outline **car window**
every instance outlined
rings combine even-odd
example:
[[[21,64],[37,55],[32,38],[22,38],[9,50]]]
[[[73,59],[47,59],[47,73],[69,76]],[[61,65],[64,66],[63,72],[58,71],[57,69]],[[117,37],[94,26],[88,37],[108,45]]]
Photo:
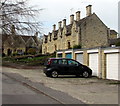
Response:
[[[78,65],[78,63],[76,61],[72,60],[68,60],[68,65]]]
[[[60,59],[58,63],[59,64],[67,64],[67,60],[63,59]]]
[[[58,64],[57,61],[58,60],[52,60],[52,64]]]

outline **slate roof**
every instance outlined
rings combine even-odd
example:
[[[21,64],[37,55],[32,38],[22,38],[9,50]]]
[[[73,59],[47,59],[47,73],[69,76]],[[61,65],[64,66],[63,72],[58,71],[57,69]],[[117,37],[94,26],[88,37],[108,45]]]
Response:
[[[3,35],[2,36],[2,43],[7,40],[7,38],[11,35],[5,35],[7,34]]]
[[[88,19],[88,17],[90,17],[94,14],[96,13],[94,13],[92,14],[91,15],[81,19],[78,21],[76,21],[77,25],[80,26],[84,21]],[[68,24],[70,25],[66,25],[67,32],[66,35],[71,35],[71,32],[72,24]],[[58,30],[54,31],[53,31],[55,39],[57,37],[58,31]],[[63,29],[64,28],[61,28],[61,33]],[[46,36],[48,36],[47,34]]]
[[[15,35],[14,38],[15,42],[16,41],[20,39],[20,36],[21,36],[24,41],[27,42],[30,37],[32,37],[34,39],[35,43],[38,43],[37,38],[36,36],[32,36],[19,35]],[[2,35],[2,43],[4,43],[10,35]]]
[[[118,33],[114,30],[110,30],[110,35],[116,35]]]

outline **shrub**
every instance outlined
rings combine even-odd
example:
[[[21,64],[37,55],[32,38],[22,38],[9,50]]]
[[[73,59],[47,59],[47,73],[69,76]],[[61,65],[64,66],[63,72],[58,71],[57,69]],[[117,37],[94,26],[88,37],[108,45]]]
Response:
[[[120,46],[120,42],[118,42],[114,45],[119,46]]]
[[[5,57],[7,55],[4,53],[2,53],[2,57]]]
[[[36,49],[35,48],[32,48],[28,49],[27,53],[33,55],[37,54],[36,53]]]
[[[74,44],[73,49],[81,49],[81,45],[75,45]]]
[[[15,52],[14,51],[13,56],[16,56],[18,54]]]

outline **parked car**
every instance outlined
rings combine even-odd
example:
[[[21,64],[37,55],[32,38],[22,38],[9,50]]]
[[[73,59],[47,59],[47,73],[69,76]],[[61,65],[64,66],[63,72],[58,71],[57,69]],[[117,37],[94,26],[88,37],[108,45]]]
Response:
[[[55,78],[59,76],[57,75],[74,75],[79,76],[81,75],[86,78],[90,77],[92,74],[92,70],[88,67],[82,64],[77,61],[72,59],[62,58],[51,58],[49,59],[48,59],[44,65],[45,65],[45,68],[43,70],[47,77],[51,77]]]

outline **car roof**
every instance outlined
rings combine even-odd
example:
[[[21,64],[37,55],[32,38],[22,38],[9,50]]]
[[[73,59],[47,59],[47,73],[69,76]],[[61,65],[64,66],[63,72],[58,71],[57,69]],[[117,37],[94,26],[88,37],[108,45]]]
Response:
[[[48,58],[51,59],[70,59],[68,58]],[[72,58],[71,60],[73,60]]]
[[[73,59],[67,58],[48,58],[51,60],[55,60],[64,59],[69,60],[73,60],[81,64],[81,63]]]

